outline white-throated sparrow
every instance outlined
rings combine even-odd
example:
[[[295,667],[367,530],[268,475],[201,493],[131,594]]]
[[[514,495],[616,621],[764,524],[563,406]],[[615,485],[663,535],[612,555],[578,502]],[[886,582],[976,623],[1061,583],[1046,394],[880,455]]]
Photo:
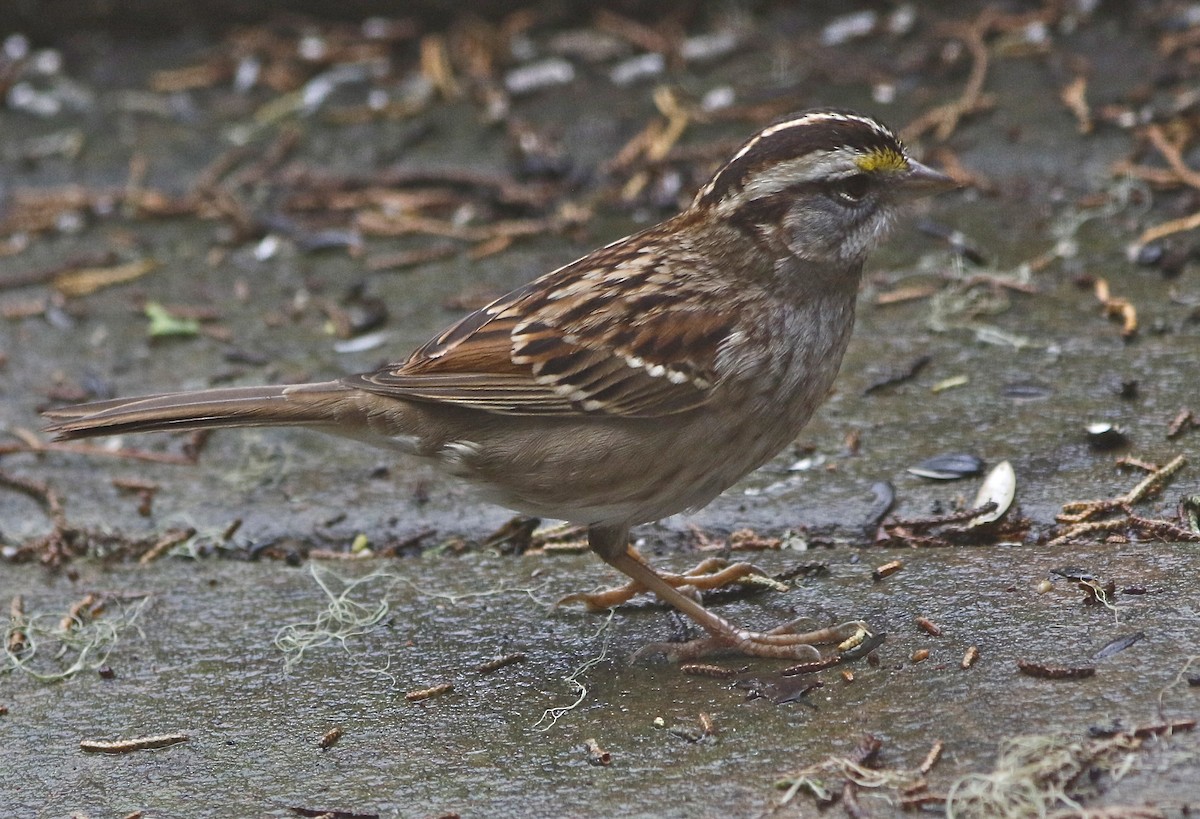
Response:
[[[858,623],[806,634],[791,633],[786,626],[764,634],[737,629],[676,588],[696,576],[662,577],[627,548],[630,526],[703,505],[791,443],[830,389],[849,339],[863,260],[885,233],[902,199],[951,187],[950,179],[910,158],[892,131],[872,118],[844,111],[818,109],[780,120],[749,139],[699,192],[689,208],[668,221],[608,245],[534,281],[467,316],[396,365],[339,380],[291,386],[237,387],[105,401],[49,411],[49,431],[65,439],[129,432],[233,426],[300,425],[404,448],[481,487],[489,499],[528,514],[587,525],[590,546],[602,559],[698,622],[711,637],[679,645],[672,653],[691,657],[720,647],[763,656],[809,659],[815,643],[844,638]]]

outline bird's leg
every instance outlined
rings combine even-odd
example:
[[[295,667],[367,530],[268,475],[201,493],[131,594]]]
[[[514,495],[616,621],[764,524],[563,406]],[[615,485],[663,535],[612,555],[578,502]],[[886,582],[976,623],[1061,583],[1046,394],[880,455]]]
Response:
[[[604,527],[589,527],[589,542],[593,550],[610,565],[625,574],[641,587],[656,594],[662,601],[676,608],[701,626],[711,636],[678,644],[656,644],[643,649],[641,653],[649,651],[663,651],[675,659],[692,659],[712,653],[733,652],[754,656],[809,661],[817,659],[821,656],[813,644],[841,642],[866,629],[865,623],[852,621],[833,627],[806,633],[793,633],[791,622],[768,632],[754,632],[738,628],[706,608],[667,582],[626,547],[628,530]]]
[[[643,648],[642,653],[662,650],[676,660],[693,659],[713,653],[730,652],[756,656],[807,661],[819,659],[820,655],[814,644],[842,642],[865,628],[865,624],[854,621],[830,628],[804,633],[794,633],[792,623],[768,632],[756,632],[740,629],[707,609],[660,578],[651,567],[635,559],[627,553],[611,556],[600,555],[611,565],[624,573],[693,620],[711,636],[678,644],[657,644]]]
[[[765,575],[760,569],[747,562],[730,563],[722,558],[709,557],[684,573],[658,573],[660,578],[673,587],[689,587],[699,590],[711,590],[720,588],[750,575]],[[622,586],[591,593],[579,592],[568,595],[558,600],[558,605],[582,602],[590,611],[602,611],[627,602],[638,594],[648,590],[639,583],[632,580]],[[638,562],[647,563],[640,553],[632,547],[628,547],[629,552]]]

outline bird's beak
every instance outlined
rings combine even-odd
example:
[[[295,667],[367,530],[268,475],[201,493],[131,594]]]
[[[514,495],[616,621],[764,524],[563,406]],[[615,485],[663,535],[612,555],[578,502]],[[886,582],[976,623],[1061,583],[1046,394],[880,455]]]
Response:
[[[907,163],[907,170],[903,172],[898,180],[898,189],[901,195],[907,198],[914,198],[932,195],[960,188],[960,184],[948,175],[910,158]]]

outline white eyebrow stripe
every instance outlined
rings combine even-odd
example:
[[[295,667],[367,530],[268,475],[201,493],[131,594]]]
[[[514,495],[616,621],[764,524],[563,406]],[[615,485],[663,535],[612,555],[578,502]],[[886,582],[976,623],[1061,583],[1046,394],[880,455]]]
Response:
[[[773,165],[749,177],[746,181],[742,193],[748,199],[756,199],[784,189],[794,184],[825,178],[837,171],[845,170],[845,161],[840,152],[822,152],[818,154],[813,154]]]
[[[718,205],[722,213],[741,201],[759,199],[779,192],[795,185],[811,181],[838,179],[859,173],[858,167],[853,164],[855,153],[842,149],[809,155],[778,164],[750,177],[746,182],[739,195],[724,196]]]

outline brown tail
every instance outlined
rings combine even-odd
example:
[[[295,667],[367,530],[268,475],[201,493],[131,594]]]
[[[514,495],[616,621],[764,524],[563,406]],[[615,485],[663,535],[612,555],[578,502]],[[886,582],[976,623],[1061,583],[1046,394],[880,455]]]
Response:
[[[58,441],[131,432],[174,430],[192,430],[221,427],[304,425],[315,426],[334,424],[352,426],[358,414],[365,425],[365,414],[353,396],[357,391],[340,381],[288,386],[233,387],[95,402],[50,410],[43,414],[52,421],[46,428]]]

